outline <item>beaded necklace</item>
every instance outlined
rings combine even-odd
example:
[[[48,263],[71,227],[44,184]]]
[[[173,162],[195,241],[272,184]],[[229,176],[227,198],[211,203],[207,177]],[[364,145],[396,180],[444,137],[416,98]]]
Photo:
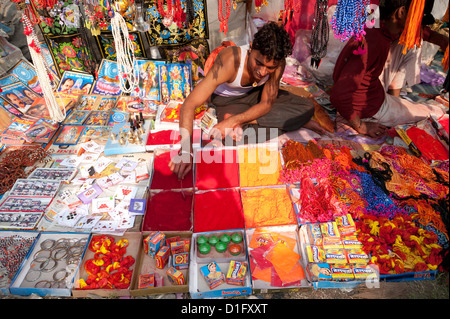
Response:
[[[122,15],[115,11],[111,21],[111,29],[115,44],[117,55],[117,63],[119,74],[120,87],[123,93],[131,93],[138,85],[139,78],[137,72],[134,67],[135,63],[134,45],[131,39],[128,31],[128,27]]]
[[[343,42],[344,42],[353,37],[360,39],[365,35],[364,29],[367,16],[366,7],[370,4],[370,0],[338,0],[336,10],[331,20],[332,29],[336,38]]]
[[[328,4],[328,0],[316,0],[314,18],[315,24],[313,27],[311,37],[311,66],[317,68],[318,68],[321,60],[326,55],[327,51],[327,45],[329,38],[329,26],[327,16]]]
[[[173,5],[172,0],[167,0],[166,5],[166,10],[164,10],[164,6],[163,1],[165,0],[158,0],[157,4],[158,10],[159,13],[162,18],[168,18],[172,19],[173,15]]]
[[[224,32],[225,36],[226,36],[228,29],[228,20],[230,15],[231,9],[231,0],[219,0],[218,3],[218,17],[220,24],[220,28],[219,32]]]

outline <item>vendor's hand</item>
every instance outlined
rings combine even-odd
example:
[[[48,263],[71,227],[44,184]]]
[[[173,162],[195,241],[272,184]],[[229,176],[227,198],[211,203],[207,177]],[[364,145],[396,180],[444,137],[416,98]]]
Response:
[[[356,130],[361,134],[367,135],[373,138],[379,138],[383,136],[386,133],[387,127],[381,124],[374,122],[362,121],[360,125]]]
[[[226,136],[230,136],[234,141],[240,141],[243,135],[243,131],[241,126],[237,125],[233,125],[231,121],[227,119],[215,125],[211,130],[209,136],[209,138],[215,140],[220,140],[218,141],[224,140]]]
[[[184,178],[190,170],[191,172],[193,161],[193,156],[192,154],[187,152],[182,152],[181,149],[178,154],[173,157],[169,163],[169,168],[178,178],[180,180],[184,179]]]

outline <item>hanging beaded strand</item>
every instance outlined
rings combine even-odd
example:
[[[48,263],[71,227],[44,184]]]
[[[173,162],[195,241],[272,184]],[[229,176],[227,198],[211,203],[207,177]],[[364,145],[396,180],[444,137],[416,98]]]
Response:
[[[329,26],[327,16],[328,4],[328,0],[316,0],[315,9],[315,13],[314,17],[315,25],[313,26],[311,38],[311,66],[317,68],[318,68],[322,58],[326,56],[327,50],[327,45],[329,38]]]
[[[53,86],[50,76],[50,70],[42,53],[42,50],[38,47],[39,41],[34,29],[34,27],[25,11],[27,11],[27,7],[22,10],[22,21],[24,25],[24,33],[26,36],[27,42],[30,49],[29,51],[36,71],[50,117],[54,123],[63,121],[66,116],[66,110],[60,107],[53,92]]]
[[[124,19],[118,10],[114,10],[112,19],[111,20],[111,28],[117,54],[117,64],[119,72],[119,80],[121,89],[123,93],[131,93],[138,85],[139,77],[134,67],[136,59],[134,52],[134,45],[130,38],[128,31],[128,27]]]
[[[220,24],[220,28],[219,32],[224,32],[225,36],[227,35],[228,27],[228,20],[230,15],[231,9],[231,0],[219,0],[218,3],[218,17]]]
[[[352,36],[360,40],[365,34],[364,28],[367,16],[367,8],[370,4],[370,0],[338,0],[336,10],[331,20],[332,29],[336,38],[343,42],[349,40]]]

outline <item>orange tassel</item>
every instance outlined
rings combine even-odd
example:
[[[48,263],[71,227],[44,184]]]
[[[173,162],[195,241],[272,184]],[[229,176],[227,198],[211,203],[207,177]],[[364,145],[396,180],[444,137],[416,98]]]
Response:
[[[447,71],[449,68],[449,46],[447,46],[444,56],[444,57],[441,62],[442,68],[443,66],[444,71]]]
[[[447,8],[446,12],[443,17],[443,19],[442,17],[443,22],[447,22],[448,24],[449,20],[449,9],[450,3]]]
[[[419,47],[421,46],[422,32],[421,24],[422,22],[424,8],[425,4],[425,0],[412,0],[412,2],[409,9],[405,27],[401,35],[398,43],[404,45],[403,54],[406,54],[408,50],[415,46]]]

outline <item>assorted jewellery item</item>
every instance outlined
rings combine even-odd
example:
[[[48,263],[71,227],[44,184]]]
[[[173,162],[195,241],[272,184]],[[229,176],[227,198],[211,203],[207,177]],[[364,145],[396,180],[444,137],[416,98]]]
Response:
[[[312,30],[311,39],[311,66],[317,68],[319,67],[322,58],[326,57],[327,50],[327,46],[329,38],[329,26],[327,16],[328,4],[328,0],[316,0],[314,18],[315,23]]]
[[[88,242],[88,238],[85,237],[81,238],[60,238],[58,239],[48,238],[42,241],[36,249],[38,250],[32,256],[30,267],[23,280],[22,286],[34,285],[35,288],[65,288],[70,284],[78,264],[81,262],[81,258]]]
[[[131,93],[138,86],[139,80],[138,71],[134,67],[136,59],[134,52],[134,45],[131,39],[128,31],[128,27],[124,19],[117,9],[117,5],[114,6],[113,16],[111,19],[111,26],[112,34],[114,39],[117,56],[117,63],[119,74],[119,80],[121,89],[123,93]]]
[[[10,282],[19,268],[23,260],[26,256],[35,238],[36,237],[24,237],[16,234],[9,236],[0,238],[0,287],[5,287],[9,286]],[[37,274],[33,274],[29,276],[36,275]]]
[[[47,163],[50,159],[48,151],[44,150],[40,145],[35,147],[27,147],[5,152],[0,160],[0,196],[12,188],[17,179],[26,178],[30,171],[26,172],[25,168],[32,166],[38,161]]]
[[[348,41],[351,37],[362,38],[365,34],[364,29],[367,17],[367,9],[370,9],[370,0],[338,0],[337,6],[334,14],[331,20],[332,29],[336,38],[343,42]]]

